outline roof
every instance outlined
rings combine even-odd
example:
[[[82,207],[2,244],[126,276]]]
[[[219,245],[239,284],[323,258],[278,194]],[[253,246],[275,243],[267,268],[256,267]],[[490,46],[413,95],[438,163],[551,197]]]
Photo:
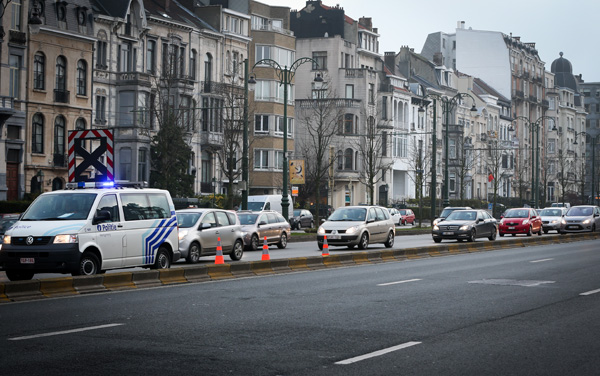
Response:
[[[483,95],[488,94],[492,95],[496,97],[500,100],[509,103],[511,100],[507,98],[496,90],[491,86],[486,83],[486,82],[479,78],[474,78],[473,83],[473,91],[477,94]]]

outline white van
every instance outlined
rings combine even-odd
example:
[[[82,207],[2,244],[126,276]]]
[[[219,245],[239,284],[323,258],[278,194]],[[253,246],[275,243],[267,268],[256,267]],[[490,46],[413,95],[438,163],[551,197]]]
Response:
[[[272,210],[277,212],[283,215],[281,202],[282,200],[282,195],[249,195],[248,198],[248,210],[253,211],[257,211]],[[293,203],[291,195],[288,195],[288,200],[289,204],[288,209],[288,221],[293,215]]]
[[[553,203],[552,202],[551,207],[564,207],[568,209],[571,207],[570,203]]]
[[[76,188],[68,184],[69,189],[44,193],[33,202],[16,223],[6,231],[0,250],[0,269],[4,270],[11,281],[32,279],[34,274],[48,272],[70,273],[74,275],[93,275],[109,269],[142,266],[165,269],[180,258],[178,246],[178,226],[174,206],[169,192],[164,190],[118,187],[100,188],[102,183],[74,183]]]

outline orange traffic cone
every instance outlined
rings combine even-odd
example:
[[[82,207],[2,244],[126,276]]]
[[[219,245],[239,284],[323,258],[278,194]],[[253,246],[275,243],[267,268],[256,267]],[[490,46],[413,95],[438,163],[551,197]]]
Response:
[[[270,256],[268,250],[267,238],[265,235],[264,239],[262,256],[261,260],[270,260]]]
[[[219,236],[217,242],[217,252],[215,260],[215,264],[224,264],[224,260],[221,243],[221,239]]]
[[[327,236],[325,234],[324,237],[322,253],[322,256],[329,256],[329,252],[327,240]]]

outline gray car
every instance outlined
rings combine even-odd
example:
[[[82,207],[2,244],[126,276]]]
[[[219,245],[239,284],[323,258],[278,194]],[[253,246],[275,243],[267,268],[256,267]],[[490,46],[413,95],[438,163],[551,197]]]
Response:
[[[319,249],[323,250],[324,237],[327,236],[328,245],[337,246],[344,246],[351,248],[358,246],[359,249],[366,249],[370,243],[383,243],[388,249],[393,246],[395,238],[395,225],[390,214],[386,208],[377,206],[347,206],[336,209],[327,220],[319,228],[317,234],[317,240]]]
[[[569,209],[563,218],[561,224],[560,233],[575,232],[594,232],[598,229],[600,229],[600,207],[589,205],[582,205],[578,206],[574,206]]]
[[[242,234],[246,249],[254,251],[261,249],[264,243],[266,237],[268,246],[274,244],[281,249],[286,248],[291,231],[290,225],[279,212],[271,211],[251,212],[249,211],[238,211],[238,215],[242,228]]]
[[[567,208],[561,207],[550,207],[542,209],[539,213],[542,221],[543,233],[547,233],[550,231],[555,231],[560,232],[562,220],[563,215],[567,213]]]
[[[212,255],[216,255],[217,251],[218,241],[220,238],[223,255],[228,254],[232,260],[240,260],[243,255],[243,240],[240,223],[235,213],[230,211],[218,209],[184,209],[176,211],[177,218],[179,226],[179,249],[181,253],[181,257],[186,259],[187,263],[198,263],[200,256]]]

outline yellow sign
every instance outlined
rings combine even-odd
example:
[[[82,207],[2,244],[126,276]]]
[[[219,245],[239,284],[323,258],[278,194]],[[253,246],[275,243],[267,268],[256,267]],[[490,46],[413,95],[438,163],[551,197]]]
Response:
[[[305,184],[305,177],[304,160],[289,160],[289,174],[290,184]]]

